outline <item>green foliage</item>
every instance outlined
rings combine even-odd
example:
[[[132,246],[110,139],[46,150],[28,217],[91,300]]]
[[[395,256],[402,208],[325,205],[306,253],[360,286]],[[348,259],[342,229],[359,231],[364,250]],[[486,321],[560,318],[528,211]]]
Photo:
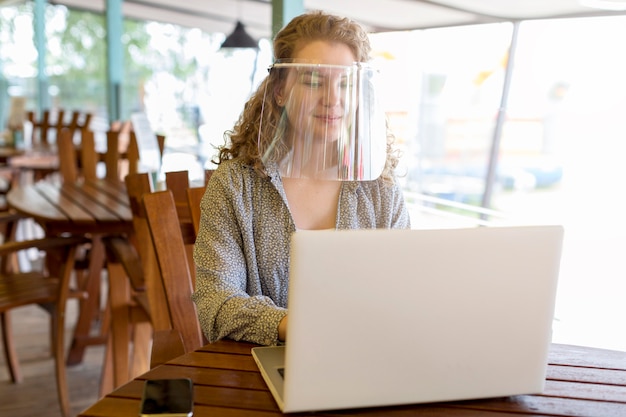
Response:
[[[48,4],[46,8],[46,78],[55,103],[67,109],[80,108],[103,112],[106,107],[107,59],[106,24],[105,15]],[[172,25],[153,22],[125,19],[122,41],[124,52],[124,84],[122,94],[122,112],[126,118],[131,111],[142,107],[143,86],[158,72],[165,72],[182,82],[198,73],[198,64],[193,54],[186,53],[187,35],[193,30]],[[33,20],[33,5],[31,1],[14,6],[0,8],[0,42],[15,43],[15,16],[21,16]],[[14,80],[14,82],[29,86],[28,90],[35,89],[36,80]],[[0,59],[7,61],[13,58],[0,55]],[[32,64],[34,74],[37,64],[35,60]],[[37,91],[27,91],[33,98]]]
[[[47,40],[46,67],[49,85],[58,87],[58,95],[56,99],[65,109],[76,108],[88,108],[95,109],[104,107],[106,102],[105,88],[106,82],[106,34],[104,16],[82,11],[72,11],[62,7],[49,6],[47,13],[47,23],[46,28]]]

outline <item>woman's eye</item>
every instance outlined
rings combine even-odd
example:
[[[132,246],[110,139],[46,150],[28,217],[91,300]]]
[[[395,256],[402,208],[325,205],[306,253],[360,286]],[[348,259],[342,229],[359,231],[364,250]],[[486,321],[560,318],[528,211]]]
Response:
[[[319,74],[315,73],[308,73],[301,76],[301,83],[311,88],[318,88],[322,86],[322,82],[323,82],[322,78]]]
[[[301,84],[309,88],[314,89],[324,88],[327,84],[332,85],[339,88],[346,89],[351,88],[351,81],[350,77],[346,77],[344,76],[339,78],[326,75],[317,72],[313,71],[300,74],[299,80]]]

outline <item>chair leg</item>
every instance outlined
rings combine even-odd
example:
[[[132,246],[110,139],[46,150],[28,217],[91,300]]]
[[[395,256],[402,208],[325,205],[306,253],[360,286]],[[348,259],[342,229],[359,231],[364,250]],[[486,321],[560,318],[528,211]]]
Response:
[[[70,294],[70,282],[73,272],[76,253],[76,247],[71,247],[63,254],[65,262],[61,267],[59,272],[60,284],[60,292],[56,303],[56,307],[52,309],[51,320],[51,334],[53,334],[53,349],[58,396],[62,417],[70,417],[70,407],[69,390],[67,382],[65,350],[65,320],[67,304]],[[49,257],[52,254],[48,253]]]
[[[23,380],[15,347],[13,342],[10,315],[9,311],[0,313],[0,326],[2,329],[2,337],[5,356],[12,382],[19,383]]]
[[[55,371],[57,390],[61,412],[63,417],[70,417],[70,410],[69,391],[67,383],[66,367],[65,362],[64,337],[65,309],[61,307],[62,311],[53,311],[50,317],[51,319],[51,332],[53,336],[53,351],[55,366]]]
[[[99,394],[101,398],[102,397],[114,390],[113,365],[113,345],[112,338],[108,337],[106,343],[105,354],[101,374]]]

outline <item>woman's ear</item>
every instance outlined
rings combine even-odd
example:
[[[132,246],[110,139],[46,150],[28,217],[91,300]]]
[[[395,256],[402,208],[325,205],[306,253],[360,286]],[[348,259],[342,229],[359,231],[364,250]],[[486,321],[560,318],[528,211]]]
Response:
[[[283,89],[279,87],[277,87],[274,91],[274,99],[277,105],[281,107],[284,106],[285,100],[283,94]]]

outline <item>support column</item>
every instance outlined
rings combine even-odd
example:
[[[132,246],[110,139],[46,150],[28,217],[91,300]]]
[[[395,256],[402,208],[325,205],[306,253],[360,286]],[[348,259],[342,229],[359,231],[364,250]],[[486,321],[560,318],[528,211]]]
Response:
[[[508,57],[503,85],[501,100],[494,129],[490,154],[488,164],[488,168],[485,180],[485,186],[481,206],[487,209],[491,209],[491,201],[497,169],[500,146],[503,127],[506,119],[510,86],[517,46],[520,22],[516,20],[513,24],[512,36],[509,48]],[[487,221],[487,215],[482,214],[481,218]]]
[[[122,0],[106,0],[106,27],[107,33],[106,37],[107,47],[107,97],[108,115],[109,121],[121,120],[122,116],[122,90],[124,75],[124,67],[122,38],[123,28]]]
[[[50,108],[50,103],[48,89],[48,78],[46,72],[46,51],[47,49],[45,31],[45,12],[47,0],[35,0],[34,5],[34,42],[37,53],[37,84],[36,111],[40,119],[44,110]]]
[[[9,106],[8,85],[8,80],[4,77],[3,66],[1,59],[0,62],[0,123],[3,123],[0,126],[0,132],[4,131],[7,126],[6,126],[8,115],[8,111],[6,110]]]
[[[272,40],[280,29],[284,26],[293,18],[305,12],[304,1],[302,0],[272,0]]]

